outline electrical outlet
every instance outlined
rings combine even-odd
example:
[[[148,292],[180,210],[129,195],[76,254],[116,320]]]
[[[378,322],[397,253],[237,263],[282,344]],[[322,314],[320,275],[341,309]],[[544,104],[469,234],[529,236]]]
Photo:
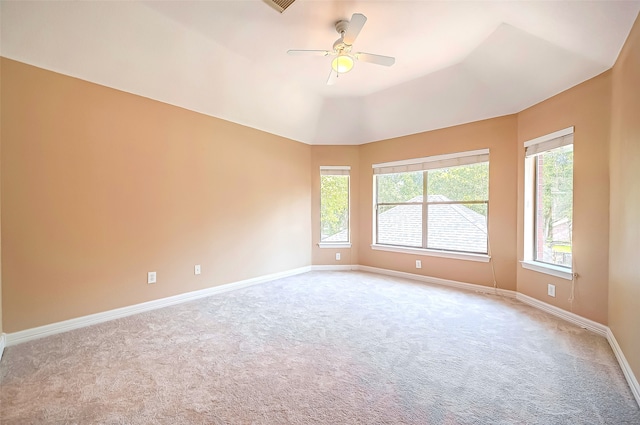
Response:
[[[340,253],[336,253],[335,256],[336,261],[340,261],[341,259],[341,255]]]
[[[421,269],[422,267],[422,265],[421,260],[416,260],[416,267],[417,269]]]
[[[199,265],[195,265],[194,268],[194,274],[196,275],[200,275],[201,273],[201,266]]]
[[[551,284],[548,284],[548,295],[552,297],[555,297],[556,295],[556,289],[555,285]]]
[[[148,277],[147,282],[148,284],[152,284],[156,283],[157,279],[156,273],[155,271],[153,272],[148,272]]]

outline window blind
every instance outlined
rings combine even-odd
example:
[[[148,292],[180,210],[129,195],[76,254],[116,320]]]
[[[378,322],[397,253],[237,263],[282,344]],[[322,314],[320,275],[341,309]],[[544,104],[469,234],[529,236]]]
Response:
[[[323,175],[349,175],[350,173],[350,166],[321,166],[320,169],[320,174]]]
[[[529,157],[554,149],[572,144],[573,144],[573,126],[565,129],[525,142],[525,157]]]
[[[471,151],[463,152],[420,158],[376,164],[372,164],[373,174],[388,174],[410,172],[429,170],[485,162],[489,161],[489,149],[483,149]]]

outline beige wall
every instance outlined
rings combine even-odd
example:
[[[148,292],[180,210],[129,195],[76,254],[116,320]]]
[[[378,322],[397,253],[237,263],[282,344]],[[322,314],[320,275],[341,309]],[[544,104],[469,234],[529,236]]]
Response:
[[[3,324],[2,301],[2,276],[1,269],[2,271],[1,252],[1,225],[2,221],[1,216],[1,203],[2,193],[1,188],[2,184],[1,177],[1,153],[0,154],[0,337],[4,331]],[[1,151],[2,129],[2,113],[1,115],[2,107],[2,103],[0,100],[0,153]],[[1,99],[2,85],[2,69],[0,65],[0,97]]]
[[[523,259],[524,157],[523,142],[574,125],[574,171],[573,250],[575,269],[579,276],[576,282],[573,306],[569,302],[571,281],[524,269],[518,264],[518,291],[522,293],[603,324],[607,324],[607,302],[609,215],[609,165],[608,161],[611,91],[611,72],[608,71],[518,114],[518,245],[518,259]],[[547,292],[547,283],[556,284],[556,298],[548,297]]]
[[[517,132],[516,117],[512,115],[434,131],[362,145],[360,149],[360,198],[358,252],[360,264],[370,266],[488,286],[494,285],[490,264],[470,261],[372,250],[372,221],[373,183],[372,164],[421,157],[486,148],[490,148],[489,219],[489,234],[498,287],[515,291],[516,273],[515,265],[516,223],[516,200],[517,190],[515,177],[517,168],[517,150],[514,142]],[[415,269],[415,259],[422,259],[422,269]]]
[[[610,161],[611,173],[609,275],[609,325],[624,353],[636,377],[640,378],[640,18],[638,18],[613,69],[612,117]]]
[[[637,374],[640,368],[639,266],[635,255],[640,244],[639,195],[633,182],[640,181],[639,114],[639,26],[637,22],[613,71],[607,72],[517,114],[359,146],[311,146],[2,58],[1,135],[2,261],[0,315],[0,331],[10,332],[202,288],[308,265],[359,264],[490,286],[493,282],[490,264],[372,250],[372,164],[490,147],[490,236],[498,286],[520,292],[601,323],[610,324]],[[573,305],[568,301],[571,282],[520,268],[523,253],[523,187],[524,141],[575,125],[574,218],[574,250],[578,277]],[[323,165],[351,165],[351,249],[319,249],[319,167]],[[146,271],[158,271],[158,284],[146,285]],[[546,296],[546,283],[556,283],[557,298]],[[202,264],[203,275],[193,276],[193,264]],[[415,269],[415,259],[422,259],[423,269]],[[611,168],[611,190],[609,184],[609,152]]]
[[[0,337],[4,331],[3,324],[2,301],[2,276],[1,269],[2,271],[1,254],[1,201],[1,185],[2,187],[1,176],[0,179]],[[2,126],[1,103],[0,101],[0,152],[1,150]],[[2,83],[2,77],[1,66],[0,68],[0,97],[1,99]],[[1,153],[0,155],[0,177],[1,175]],[[2,7],[2,2],[0,2],[0,14]]]
[[[359,228],[357,224],[360,204],[359,199],[359,146],[311,146],[312,159],[311,163],[312,223],[312,264],[317,265],[353,265],[358,264],[358,240]],[[352,242],[351,248],[319,248],[320,236],[320,166],[350,166],[350,238]],[[340,261],[335,260],[336,253],[341,253]]]
[[[4,332],[14,332],[62,320],[235,281],[310,265],[311,257],[310,147],[287,139],[3,58],[1,63],[2,81],[2,272]],[[158,284],[146,284],[147,271],[157,271]],[[193,265],[202,264],[202,275],[194,276]]]

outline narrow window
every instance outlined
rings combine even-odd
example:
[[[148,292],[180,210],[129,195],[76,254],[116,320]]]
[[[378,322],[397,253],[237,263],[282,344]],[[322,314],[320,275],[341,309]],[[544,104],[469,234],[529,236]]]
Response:
[[[525,260],[563,268],[570,272],[572,265],[573,196],[573,129],[570,128],[526,143],[525,178]]]
[[[345,243],[346,244],[350,242],[349,222],[349,181],[350,167],[346,166],[322,166],[320,169],[320,176],[321,234],[320,243],[335,244]]]
[[[489,150],[481,150],[374,165],[375,200],[374,205],[374,244],[466,253],[487,254],[488,250],[487,230],[489,173]]]

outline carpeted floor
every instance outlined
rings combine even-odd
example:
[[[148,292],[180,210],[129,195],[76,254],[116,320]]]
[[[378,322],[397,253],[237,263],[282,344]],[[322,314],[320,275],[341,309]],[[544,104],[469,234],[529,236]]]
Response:
[[[546,424],[640,424],[640,410],[605,339],[513,300],[415,283],[406,280],[359,272],[311,272],[6,348],[0,367],[0,423],[5,424]]]

